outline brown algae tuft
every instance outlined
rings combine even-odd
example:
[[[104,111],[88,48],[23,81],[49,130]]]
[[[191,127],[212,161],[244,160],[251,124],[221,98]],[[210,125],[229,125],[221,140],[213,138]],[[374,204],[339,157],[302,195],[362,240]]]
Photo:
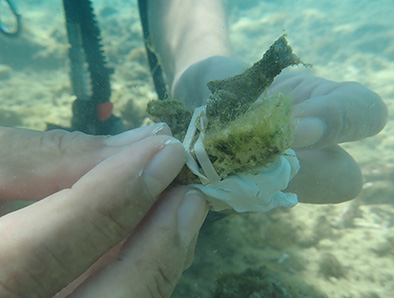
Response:
[[[242,114],[246,112],[251,104],[271,85],[275,77],[285,68],[292,65],[296,65],[302,62],[293,52],[286,39],[283,34],[269,49],[263,56],[263,58],[257,62],[251,67],[240,74],[226,79],[207,82],[207,85],[212,93],[210,100],[207,105],[207,116],[212,124],[223,126],[228,122],[232,121]]]
[[[182,141],[184,137],[192,116],[192,109],[186,107],[182,102],[172,99],[168,98],[163,101],[153,100],[148,103],[147,108],[147,112],[152,120],[156,122],[164,122],[168,124],[172,131],[174,137]]]

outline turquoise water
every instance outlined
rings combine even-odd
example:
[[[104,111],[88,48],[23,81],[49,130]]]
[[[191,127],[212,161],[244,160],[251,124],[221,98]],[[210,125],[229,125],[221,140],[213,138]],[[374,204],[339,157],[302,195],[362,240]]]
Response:
[[[307,0],[257,1],[227,0],[228,25],[234,54],[249,64],[256,62],[274,41],[285,32],[294,50],[305,62],[313,64],[312,74],[332,80],[360,82],[380,95],[388,107],[389,117],[386,127],[378,136],[342,145],[359,164],[364,177],[362,192],[355,200],[337,205],[320,205],[300,204],[291,209],[278,210],[265,214],[252,214],[232,215],[204,227],[197,245],[194,264],[184,273],[172,297],[213,297],[218,285],[230,288],[237,282],[244,288],[253,285],[269,287],[260,282],[263,275],[268,285],[274,284],[283,297],[394,297],[394,216],[393,197],[394,161],[392,152],[394,147],[394,127],[391,115],[394,97],[394,33],[393,28],[394,2],[390,0],[372,1],[317,1]],[[61,1],[15,1],[22,13],[23,31],[20,36],[12,39],[0,35],[0,125],[44,130],[48,122],[63,126],[70,126],[72,97],[68,74],[67,45]],[[134,128],[146,123],[144,108],[148,100],[156,97],[145,58],[143,41],[135,1],[102,1],[93,1],[103,39],[103,45],[109,64],[115,71],[111,78],[112,88],[111,100],[115,106],[114,114],[123,119],[126,128]],[[0,8],[0,18],[7,19],[3,4]]]

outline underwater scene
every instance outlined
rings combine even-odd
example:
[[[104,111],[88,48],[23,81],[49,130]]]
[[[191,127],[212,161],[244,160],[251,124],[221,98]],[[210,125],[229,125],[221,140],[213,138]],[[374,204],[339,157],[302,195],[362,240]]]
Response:
[[[385,298],[394,297],[394,117],[394,0],[348,0],[302,0],[226,0],[225,3],[229,35],[234,56],[251,66],[262,58],[265,52],[277,41],[285,37],[295,56],[283,68],[288,66],[295,72],[305,73],[337,82],[350,81],[360,83],[380,95],[388,110],[388,117],[386,126],[376,135],[351,142],[341,142],[340,146],[353,157],[359,166],[363,177],[361,192],[350,201],[337,196],[334,203],[324,202],[324,197],[335,197],[340,191],[333,186],[322,193],[316,185],[310,187],[315,190],[313,202],[295,204],[292,198],[287,198],[275,208],[259,211],[255,208],[246,209],[230,206],[236,211],[224,212],[222,206],[211,202],[214,210],[203,224],[196,244],[193,263],[182,275],[171,297],[231,298],[240,297],[298,297]],[[70,75],[69,47],[63,4],[61,0],[0,0],[0,126],[25,128],[42,131],[52,128],[70,128],[72,124],[74,95]],[[137,128],[153,123],[147,112],[148,102],[158,99],[147,58],[137,0],[91,0],[101,34],[100,41],[110,81],[110,101],[113,105],[113,118],[117,131]],[[293,144],[286,138],[293,130],[278,115],[282,139],[279,145],[270,147],[264,155],[271,162],[276,155],[291,156],[293,151],[287,151]],[[289,114],[288,97],[269,98],[278,113]],[[25,204],[0,204],[0,216]],[[16,16],[12,13],[13,3],[17,8],[21,31],[13,35]],[[219,164],[222,149],[208,154]],[[260,159],[251,148],[247,160]],[[228,125],[220,126],[221,118],[218,124],[211,124],[216,130],[223,131]],[[349,176],[348,181],[342,179],[341,185],[353,185],[353,177]],[[248,114],[247,119],[260,118],[264,116]],[[232,163],[224,159],[216,168]],[[234,172],[228,171],[219,178],[223,179]],[[186,184],[198,182],[185,177]],[[101,115],[105,120],[108,115],[104,109]],[[318,179],[311,179],[311,184],[318,184]],[[259,106],[254,105],[252,110],[257,111]],[[286,45],[280,44],[278,48],[283,49]],[[123,128],[116,126],[121,121]],[[212,107],[220,111],[222,107]]]

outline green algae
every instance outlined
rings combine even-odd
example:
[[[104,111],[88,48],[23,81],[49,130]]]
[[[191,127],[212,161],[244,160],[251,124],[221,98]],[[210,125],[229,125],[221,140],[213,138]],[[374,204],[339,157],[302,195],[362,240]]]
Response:
[[[274,160],[276,156],[281,155],[286,149],[290,148],[292,139],[292,128],[290,124],[290,115],[292,98],[283,94],[279,93],[271,96],[267,96],[255,103],[243,114],[236,119],[228,123],[226,127],[212,126],[203,141],[206,150],[215,169],[222,178],[238,172],[251,172],[253,168],[266,165]]]

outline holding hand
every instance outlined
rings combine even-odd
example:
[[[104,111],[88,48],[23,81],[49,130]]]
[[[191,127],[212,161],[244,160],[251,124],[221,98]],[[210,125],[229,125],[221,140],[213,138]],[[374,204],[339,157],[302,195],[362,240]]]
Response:
[[[17,296],[48,297],[55,294],[74,281],[72,285],[60,294],[63,296],[82,283],[74,295],[80,297],[124,297],[133,294],[146,297],[170,294],[184,268],[190,265],[194,239],[207,211],[206,202],[195,192],[185,187],[175,188],[164,191],[182,168],[185,160],[184,151],[180,142],[169,136],[170,132],[166,125],[159,124],[127,132],[114,137],[94,137],[81,134],[58,131],[38,132],[7,128],[1,129],[1,155],[3,162],[1,171],[2,200],[18,199],[41,200],[27,207],[0,217],[0,296],[9,297]]]
[[[360,192],[362,184],[362,179],[359,167],[352,157],[338,145],[338,143],[356,141],[376,134],[384,127],[387,117],[387,108],[379,96],[361,84],[350,82],[334,82],[294,71],[285,70],[276,77],[268,92],[283,92],[293,97],[294,108],[292,114],[294,119],[295,133],[293,147],[296,151],[302,169],[291,181],[287,191],[297,193],[300,202],[311,203],[336,203],[352,199]],[[205,104],[210,92],[206,86],[207,80],[221,79],[242,72],[242,64],[236,59],[216,56],[207,59],[190,66],[174,83],[174,97],[184,99],[189,106],[193,104],[200,105]]]
[[[304,74],[299,74],[295,72],[285,71],[276,78],[269,91],[274,92],[288,92],[293,96],[294,102],[293,116],[295,120],[295,137],[293,146],[297,153],[301,166],[301,170],[290,183],[288,190],[297,193],[301,202],[314,203],[336,203],[352,199],[360,192],[362,184],[362,177],[359,167],[352,157],[337,144],[345,142],[351,142],[375,135],[384,127],[387,119],[387,108],[379,96],[364,86],[354,82],[335,82]]]

